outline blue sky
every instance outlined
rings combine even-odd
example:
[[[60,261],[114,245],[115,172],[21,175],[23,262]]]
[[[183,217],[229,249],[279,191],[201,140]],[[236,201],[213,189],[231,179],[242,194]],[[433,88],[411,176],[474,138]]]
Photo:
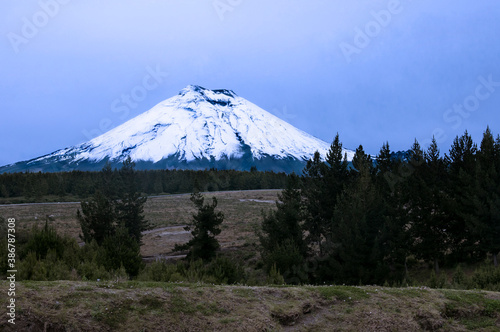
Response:
[[[414,1],[264,0],[113,0],[103,1],[52,0],[26,1],[1,1],[0,6],[0,165],[33,158],[83,142],[120,124],[172,96],[189,83],[214,89],[223,88],[229,89],[303,130],[330,143],[338,131],[345,147],[354,149],[361,143],[369,153],[377,154],[383,143],[388,140],[392,150],[408,149],[416,138],[425,145],[435,133],[442,152],[447,152],[453,139],[467,129],[478,143],[487,124],[495,134],[500,133],[500,2],[492,0],[476,1]]]

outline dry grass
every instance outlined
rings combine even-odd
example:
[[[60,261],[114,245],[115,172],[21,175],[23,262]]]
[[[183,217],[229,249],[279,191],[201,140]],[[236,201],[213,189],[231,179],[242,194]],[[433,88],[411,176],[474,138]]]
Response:
[[[455,291],[451,294],[438,290],[412,288],[350,287],[340,286],[274,287],[220,286],[207,285],[140,282],[80,282],[61,281],[57,282],[19,282],[17,288],[17,330],[46,331],[419,331],[423,330],[464,331],[471,329],[478,331],[498,331],[500,327],[500,293]],[[465,316],[450,315],[448,308],[464,308],[468,306],[476,309]],[[3,280],[0,284],[0,292],[5,293],[8,285]],[[2,319],[0,329],[9,331],[8,324]],[[5,305],[0,310],[0,316],[5,317]],[[462,295],[467,301],[459,301]]]
[[[33,331],[418,331],[422,330],[457,331],[500,331],[500,293],[471,291],[434,290],[423,288],[400,288],[332,286],[270,287],[223,286],[126,281],[106,282],[63,281],[47,282],[23,281],[17,283],[16,295],[17,317],[15,330],[6,321],[6,305],[0,306],[0,330]],[[240,248],[257,241],[253,230],[261,222],[261,209],[276,208],[271,202],[277,198],[278,190],[259,191],[227,192],[209,193],[205,195],[209,200],[212,195],[218,198],[220,209],[226,216],[220,239],[223,249]],[[183,232],[182,226],[189,222],[193,209],[188,195],[171,195],[149,198],[144,212],[155,228],[144,236],[143,256],[152,256],[171,253],[174,244],[186,241],[190,235]],[[63,203],[50,205],[0,206],[0,216],[17,218],[18,229],[28,229],[36,223],[43,224],[45,215],[55,215],[53,223],[58,231],[77,238],[79,229],[75,216],[78,203]],[[0,294],[6,294],[8,286],[6,281],[0,281]]]
[[[212,195],[218,199],[218,210],[224,212],[225,218],[219,238],[222,248],[240,247],[256,241],[254,230],[259,224],[261,220],[261,209],[275,209],[275,202],[279,190],[252,190],[250,191],[236,191],[205,193],[206,200],[211,200]],[[190,235],[185,233],[182,226],[190,222],[192,214],[195,210],[189,199],[189,194],[150,197],[145,206],[145,216],[156,231],[148,232],[144,237],[141,252],[143,256],[171,255],[175,243],[183,243],[188,241]],[[0,206],[0,216],[7,218],[16,218],[18,230],[28,230],[34,225],[44,225],[46,215],[53,215],[55,220],[51,222],[59,233],[69,235],[77,239],[80,232],[80,228],[76,216],[76,211],[80,207],[80,203],[56,203],[54,204],[27,204]]]

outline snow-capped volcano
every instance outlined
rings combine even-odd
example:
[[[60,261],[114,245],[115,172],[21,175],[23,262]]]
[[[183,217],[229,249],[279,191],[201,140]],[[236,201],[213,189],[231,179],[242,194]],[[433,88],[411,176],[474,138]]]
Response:
[[[47,171],[75,169],[100,169],[105,162],[120,163],[129,156],[142,168],[183,168],[202,169],[207,167],[245,169],[255,166],[259,169],[298,171],[316,150],[324,157],[329,148],[329,144],[298,129],[243,98],[238,96],[232,90],[210,90],[194,85],[190,85],[180,91],[178,95],[161,102],[148,111],[93,139],[77,146],[59,150],[51,154],[25,162],[22,168],[26,169]],[[352,159],[354,151],[346,150],[348,160]],[[7,166],[1,171],[16,171],[8,169],[21,163]]]

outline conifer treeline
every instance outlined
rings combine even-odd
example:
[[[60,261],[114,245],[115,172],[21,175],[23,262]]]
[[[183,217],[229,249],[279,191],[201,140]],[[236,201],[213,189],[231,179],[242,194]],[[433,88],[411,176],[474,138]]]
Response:
[[[199,171],[189,170],[151,170],[137,171],[137,177],[139,185],[138,191],[147,194],[172,193],[191,193],[195,187],[203,191],[265,189],[280,189],[285,187],[287,177],[286,173],[262,172],[252,171],[248,172],[229,170],[212,170]],[[48,195],[63,197],[68,195],[77,196],[81,198],[91,197],[104,181],[102,172],[94,172],[72,171],[73,172],[49,173],[11,173],[0,174],[0,198],[11,198],[20,197],[16,202],[29,201],[39,201]],[[114,169],[108,186],[118,188],[122,186],[122,180],[119,171]]]
[[[433,265],[437,274],[443,264],[454,265],[461,262],[479,262],[489,257],[498,265],[497,256],[500,251],[500,135],[495,139],[488,127],[478,148],[467,132],[455,139],[448,153],[441,156],[435,139],[425,152],[416,140],[406,159],[393,158],[388,143],[384,144],[374,162],[361,145],[356,150],[351,169],[342,155],[342,144],[337,135],[324,162],[317,152],[307,164],[302,178],[292,177],[277,204],[278,210],[264,215],[261,238],[263,259],[268,269],[277,268],[289,283],[317,283],[330,282],[356,284],[381,284],[387,281],[399,282],[407,277],[408,261],[424,260]]]

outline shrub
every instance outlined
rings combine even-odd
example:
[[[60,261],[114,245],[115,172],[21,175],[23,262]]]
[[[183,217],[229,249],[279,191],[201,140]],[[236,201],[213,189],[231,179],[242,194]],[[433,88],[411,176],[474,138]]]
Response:
[[[69,238],[60,236],[56,231],[54,227],[48,225],[47,221],[44,227],[40,229],[36,226],[33,227],[29,235],[28,241],[22,248],[20,252],[21,258],[32,251],[35,254],[37,258],[44,259],[46,256],[49,250],[54,250],[58,258],[62,257],[66,245],[69,241]]]
[[[285,284],[285,281],[279,270],[277,269],[276,264],[273,264],[269,273],[268,279],[267,280],[267,284],[276,285],[280,285]]]
[[[307,281],[308,277],[304,270],[304,259],[298,248],[292,240],[285,240],[282,245],[278,245],[264,257],[265,264],[269,273],[274,265],[279,271],[282,271],[282,275],[286,283],[291,284],[299,284],[305,281]]]
[[[496,291],[500,291],[500,268],[496,268],[490,264],[484,264],[477,269],[472,276],[472,282],[474,287],[487,290]]]
[[[241,265],[227,258],[218,257],[208,265],[208,274],[214,278],[216,284],[231,284],[240,283],[245,280],[245,274],[243,269]]]

